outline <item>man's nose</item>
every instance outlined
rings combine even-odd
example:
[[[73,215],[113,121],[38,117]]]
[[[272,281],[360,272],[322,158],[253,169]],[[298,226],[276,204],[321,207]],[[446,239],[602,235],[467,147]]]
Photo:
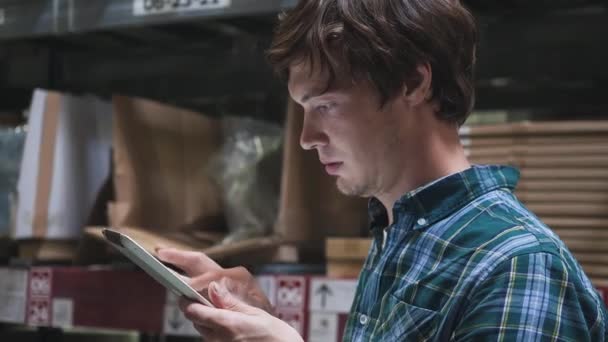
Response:
[[[323,130],[319,121],[311,114],[305,113],[303,117],[303,125],[301,134],[300,139],[300,144],[302,148],[306,150],[310,150],[318,148],[327,144],[329,140],[327,134]]]

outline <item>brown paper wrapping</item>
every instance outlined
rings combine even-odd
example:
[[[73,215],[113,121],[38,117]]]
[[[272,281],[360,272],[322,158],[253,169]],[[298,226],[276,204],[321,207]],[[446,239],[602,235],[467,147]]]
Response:
[[[154,230],[175,230],[203,219],[221,216],[222,211],[220,190],[206,174],[205,168],[209,159],[219,148],[221,141],[221,131],[219,122],[198,113],[146,100],[119,96],[114,96],[113,101],[115,114],[114,125],[114,179],[116,202],[109,206],[110,223],[115,227],[134,226]]]

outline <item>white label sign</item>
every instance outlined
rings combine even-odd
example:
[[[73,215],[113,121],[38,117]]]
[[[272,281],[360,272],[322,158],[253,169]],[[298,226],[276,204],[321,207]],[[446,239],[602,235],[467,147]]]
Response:
[[[353,302],[355,294],[357,282],[356,280],[335,280],[318,278],[311,281],[310,294],[309,311],[315,311],[341,313],[347,313],[349,312]]]
[[[195,330],[193,325],[184,315],[179,308],[178,302],[179,300],[177,296],[168,291],[164,312],[163,325],[163,331],[165,335],[182,336],[200,336],[200,334]]]
[[[0,25],[4,25],[5,23],[5,10],[2,8],[0,8]]]
[[[309,316],[310,318],[309,327],[308,342],[322,342],[337,341],[338,337],[339,323],[338,314],[334,313],[323,313],[311,312]]]
[[[276,278],[273,276],[257,276],[256,279],[261,289],[269,300],[271,305],[276,306],[276,297],[277,289]]]
[[[28,273],[26,270],[4,269],[0,269],[0,322],[24,324],[25,320],[25,316],[27,301],[27,279]]]
[[[229,7],[231,3],[231,0],[134,0],[133,5],[133,14],[136,16],[141,16],[181,12],[213,10]]]
[[[69,299],[55,298],[52,302],[52,326],[60,328],[68,328],[72,327],[73,323],[73,300]]]
[[[296,330],[299,334],[303,335],[304,331],[304,323],[306,315],[304,311],[295,309],[283,308],[277,308],[276,313],[278,318],[287,323]]]

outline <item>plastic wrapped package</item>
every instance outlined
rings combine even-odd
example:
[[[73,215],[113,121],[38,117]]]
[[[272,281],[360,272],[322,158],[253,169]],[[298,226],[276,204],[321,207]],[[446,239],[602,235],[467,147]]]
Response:
[[[277,214],[280,182],[282,130],[279,126],[264,122],[247,118],[225,117],[222,122],[224,142],[219,154],[213,157],[209,165],[210,174],[222,189],[224,207],[229,233],[223,242],[228,243],[268,235],[272,230]]]
[[[24,142],[26,134],[26,127],[8,128],[0,128],[0,236],[8,235],[11,218],[12,198],[16,190],[17,183],[23,151]]]

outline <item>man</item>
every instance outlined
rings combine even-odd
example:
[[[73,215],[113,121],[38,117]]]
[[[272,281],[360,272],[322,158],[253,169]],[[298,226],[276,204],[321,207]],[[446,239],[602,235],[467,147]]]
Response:
[[[520,174],[513,168],[497,166],[470,166],[459,141],[458,130],[470,112],[474,101],[473,80],[477,34],[473,17],[457,0],[305,0],[281,19],[269,57],[276,69],[287,76],[290,96],[304,108],[301,147],[316,150],[328,174],[336,177],[338,188],[347,195],[369,197],[373,244],[359,279],[358,287],[344,336],[344,341],[407,341],[411,340],[456,341],[605,341],[607,311],[592,285],[562,241],[520,203],[512,193]],[[185,302],[182,307],[206,341],[301,341],[293,329],[271,315],[271,308],[249,273],[242,268],[225,270],[201,254],[161,249],[158,256],[181,267],[192,277],[192,285],[202,290],[208,286],[210,297],[219,310]]]

